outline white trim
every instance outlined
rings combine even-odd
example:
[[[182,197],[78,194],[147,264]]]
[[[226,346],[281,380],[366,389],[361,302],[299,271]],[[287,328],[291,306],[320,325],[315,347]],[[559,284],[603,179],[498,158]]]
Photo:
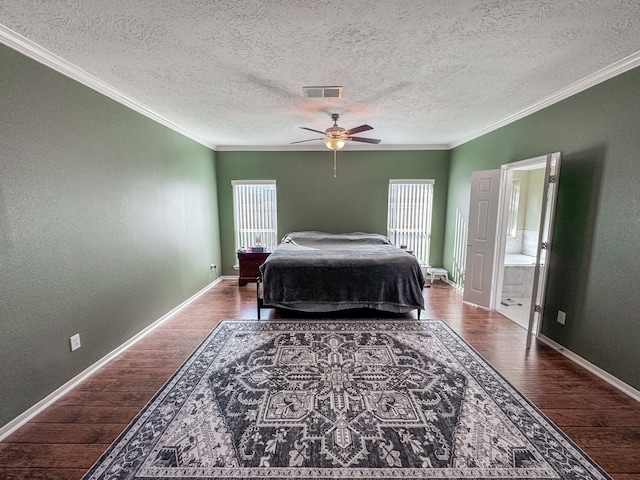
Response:
[[[435,180],[433,179],[389,179],[389,184],[429,184],[433,185],[435,184]]]
[[[89,73],[58,56],[19,34],[0,24],[0,42],[30,58],[84,85],[161,124],[202,145],[215,150],[216,146],[197,136],[186,129],[164,117],[131,97]]]
[[[640,402],[640,391],[625,383],[609,373],[586,360],[578,355],[567,349],[560,344],[542,334],[537,338],[541,341],[584,368],[602,379],[617,389],[633,398],[635,400]]]
[[[338,152],[353,151],[417,151],[448,150],[451,148],[451,144],[413,144],[409,145],[391,144],[383,144],[373,145],[348,143],[348,145]],[[218,145],[215,150],[218,151],[324,151],[331,152],[324,144],[320,143],[317,145],[223,145]]]
[[[231,185],[276,185],[276,180],[231,180]]]
[[[527,170],[537,169],[541,168],[545,166],[547,161],[547,155],[549,154],[539,155],[539,156],[521,160],[512,162],[506,164],[502,164],[500,168],[504,170],[510,169]],[[559,154],[559,152],[554,152],[554,154]]]
[[[99,79],[1,24],[0,25],[0,42],[64,75],[81,83],[173,130],[195,141],[216,151],[316,151],[327,150],[323,144],[313,145],[290,145],[284,146],[262,145],[249,146],[233,145],[216,145],[195,135]],[[351,142],[346,150],[381,150],[449,150],[516,121],[634,68],[640,65],[640,50],[548,96],[526,108],[508,117],[449,144],[379,145],[355,145]]]
[[[220,277],[211,283],[138,333],[121,345],[60,387],[46,397],[12,420],[0,428],[0,442],[21,427],[83,381],[92,375],[105,365],[159,326],[221,281],[223,277]]]
[[[626,72],[640,65],[640,51],[634,53],[567,86],[546,97],[524,109],[476,132],[471,135],[454,142],[449,145],[450,148],[454,148],[484,135],[505,126],[530,115],[547,107],[557,103],[607,80]]]

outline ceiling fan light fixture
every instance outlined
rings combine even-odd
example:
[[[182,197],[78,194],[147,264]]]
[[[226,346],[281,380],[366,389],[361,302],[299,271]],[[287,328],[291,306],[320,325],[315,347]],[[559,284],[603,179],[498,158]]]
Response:
[[[353,134],[371,130],[374,128],[366,124],[347,130],[336,125],[340,115],[336,113],[330,115],[334,124],[323,132],[314,128],[304,127],[299,127],[302,129],[325,135],[321,138],[291,142],[296,144],[311,141],[323,140],[326,147],[334,152],[334,157],[336,151],[341,149],[346,145],[347,141],[353,141],[374,144],[378,144],[382,140],[355,136]]]
[[[333,150],[338,150],[342,149],[345,145],[346,143],[346,139],[341,137],[329,137],[324,139],[324,142],[328,149]]]

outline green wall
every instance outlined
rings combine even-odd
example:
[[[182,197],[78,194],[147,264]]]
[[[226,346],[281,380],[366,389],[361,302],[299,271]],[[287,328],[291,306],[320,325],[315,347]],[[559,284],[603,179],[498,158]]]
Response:
[[[526,200],[526,208],[524,222],[524,229],[536,231],[539,229],[543,201],[542,201],[544,190],[544,180],[545,168],[534,170],[528,171],[528,188]]]
[[[233,222],[232,180],[268,179],[277,181],[278,222],[279,238],[290,231],[317,230],[336,233],[358,231],[386,234],[388,185],[389,179],[435,178],[433,206],[432,237],[430,264],[441,267],[444,236],[444,220],[446,208],[449,158],[449,151],[349,151],[348,148],[337,153],[337,179],[333,175],[333,156],[331,151],[278,151],[254,152],[218,151],[216,157],[220,222],[222,235],[223,271],[225,275],[237,274],[233,269],[235,257]]]
[[[431,264],[454,272],[456,232],[468,217],[470,172],[557,151],[563,152],[543,333],[634,387],[640,389],[640,323],[636,317],[640,304],[635,285],[640,266],[637,188],[640,177],[640,69],[633,70],[496,131],[448,151],[342,151],[338,153],[338,178],[333,178],[332,152],[252,152],[212,151],[7,48],[0,45],[0,365],[0,426],[4,425],[215,279],[207,266],[217,262],[225,275],[235,275],[231,183],[235,179],[275,179],[278,183],[279,236],[294,230],[359,231],[385,233],[388,179],[393,178],[435,178]],[[69,336],[81,333],[83,347],[74,353],[69,352]],[[568,313],[565,327],[554,322],[558,308]]]
[[[450,176],[444,257],[445,267],[451,269],[455,259],[454,242],[457,211],[467,220],[471,171],[498,168],[503,164],[557,151],[562,152],[556,219],[552,240],[548,293],[544,313],[542,333],[635,388],[640,390],[640,323],[638,316],[640,301],[636,283],[640,269],[640,221],[638,195],[640,176],[640,69],[636,68],[516,122],[451,150]],[[567,313],[566,326],[554,321],[559,309]]]
[[[527,208],[529,193],[529,171],[519,171],[515,170],[517,171],[513,171],[513,180],[520,180],[520,192],[518,209],[517,218],[517,229],[520,230],[525,228],[525,223]]]
[[[6,424],[214,280],[208,266],[220,260],[214,152],[57,73],[0,44],[0,296],[0,426]],[[69,337],[80,332],[83,347],[70,353]]]

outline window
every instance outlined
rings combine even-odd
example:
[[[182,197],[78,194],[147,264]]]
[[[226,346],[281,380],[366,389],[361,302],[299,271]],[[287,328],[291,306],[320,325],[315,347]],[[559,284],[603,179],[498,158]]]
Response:
[[[512,180],[510,196],[508,218],[508,228],[507,235],[510,237],[517,237],[517,226],[519,205],[520,191],[520,180],[516,180]]]
[[[434,180],[426,179],[422,180],[389,180],[387,235],[391,242],[398,246],[406,245],[408,249],[413,251],[421,265],[428,265],[431,233],[432,201]]]
[[[261,181],[232,181],[233,191],[234,225],[236,248],[261,245],[268,249],[275,247],[277,243],[277,221],[276,184],[275,180],[265,180]]]

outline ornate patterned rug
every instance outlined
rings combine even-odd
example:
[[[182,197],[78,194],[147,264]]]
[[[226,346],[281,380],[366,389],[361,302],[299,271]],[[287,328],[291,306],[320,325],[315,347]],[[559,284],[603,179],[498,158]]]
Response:
[[[220,323],[87,473],[84,479],[418,479],[431,478],[444,479],[606,479],[610,478],[553,424],[444,323],[438,320],[252,321],[227,320]]]

